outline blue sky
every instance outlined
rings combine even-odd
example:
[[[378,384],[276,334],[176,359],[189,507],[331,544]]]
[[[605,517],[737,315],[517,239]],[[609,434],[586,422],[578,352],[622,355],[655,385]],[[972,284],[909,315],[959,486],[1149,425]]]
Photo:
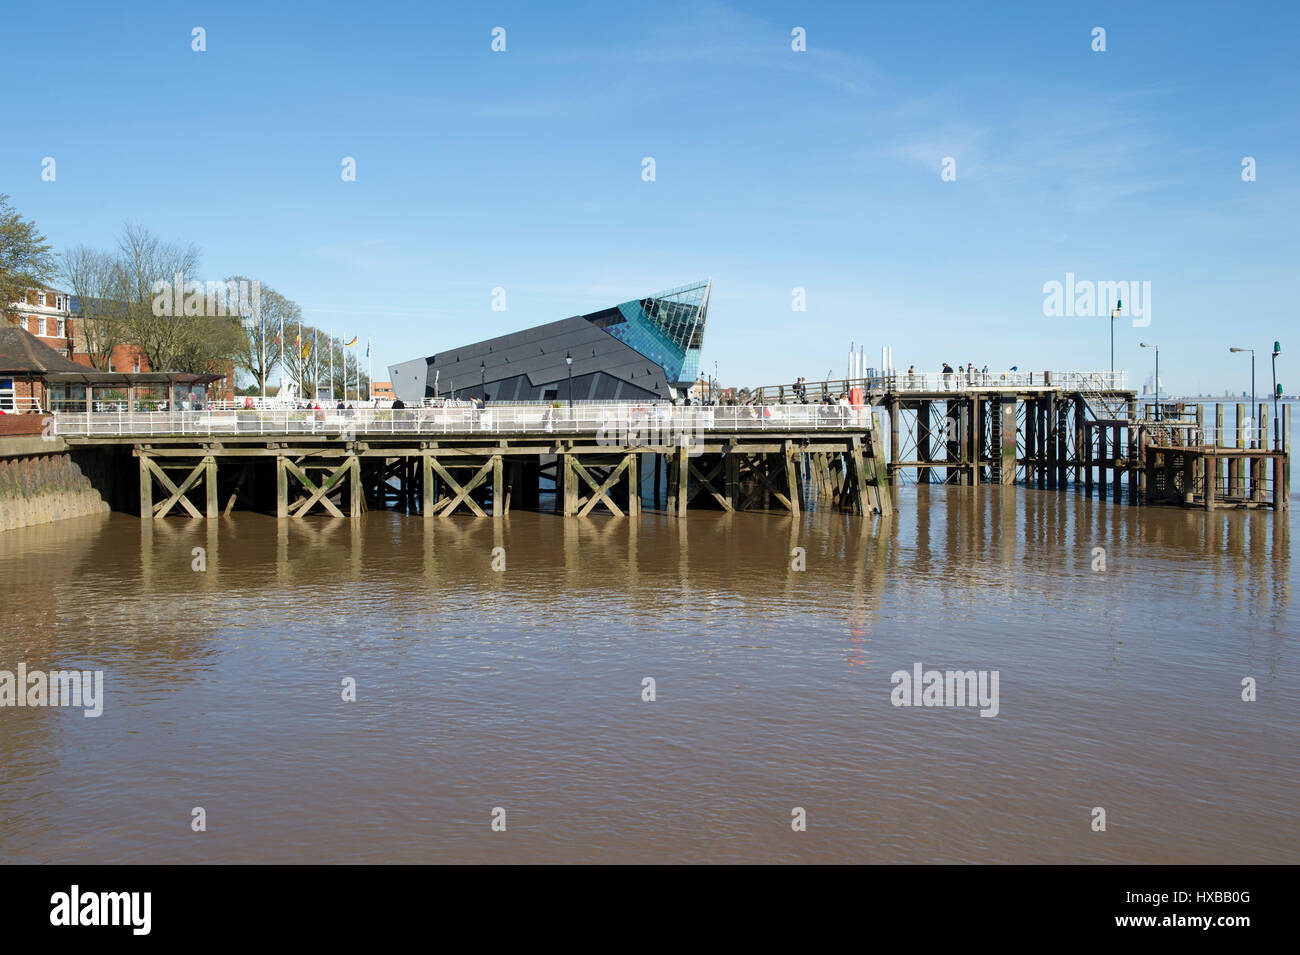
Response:
[[[1116,364],[1145,379],[1152,360],[1138,340],[1159,342],[1165,388],[1183,392],[1248,388],[1249,360],[1226,353],[1230,344],[1259,348],[1262,394],[1272,340],[1283,339],[1279,376],[1290,392],[1299,389],[1296,286],[1300,195],[1300,3],[546,4],[319,3],[306,5],[223,3],[10,5],[4,16],[11,58],[3,80],[11,130],[0,150],[0,189],[60,247],[111,244],[127,219],[202,248],[205,280],[241,272],[298,300],[309,322],[373,340],[376,378],[392,363],[711,276],[715,287],[702,364],[731,385],[842,375],[849,340],[866,344],[869,365],[890,344],[897,365],[934,369],[944,360],[1000,368],[1107,368],[1107,320],[1043,316],[1044,282],[1078,279],[1151,281],[1151,326],[1116,323]],[[342,157],[356,158],[357,181],[340,180]],[[806,288],[807,312],[792,311],[792,288]],[[506,52],[491,51],[491,30],[506,28]],[[791,50],[792,28],[806,29],[807,52]],[[206,52],[190,50],[194,26],[206,29]],[[956,181],[941,180],[943,157],[956,159]],[[1257,181],[1240,178],[1245,156],[1256,159]],[[45,156],[57,161],[55,182],[40,179]],[[1095,26],[1106,28],[1106,52],[1092,51]],[[506,311],[491,310],[495,286],[506,288]],[[656,159],[656,181],[641,179],[645,156]]]

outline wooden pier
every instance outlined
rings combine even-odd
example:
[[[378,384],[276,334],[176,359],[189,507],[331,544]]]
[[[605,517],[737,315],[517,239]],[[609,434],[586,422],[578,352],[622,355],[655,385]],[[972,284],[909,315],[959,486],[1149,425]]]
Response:
[[[314,412],[180,412],[158,415],[106,416],[85,426],[82,414],[60,421],[60,438],[70,446],[127,446],[138,462],[139,514],[158,519],[178,512],[210,520],[238,508],[272,512],[281,518],[302,518],[314,514],[356,517],[370,509],[393,509],[442,519],[461,514],[500,519],[514,506],[537,510],[548,496],[555,511],[567,517],[638,515],[647,504],[682,519],[694,508],[776,511],[797,515],[805,505],[828,506],[864,515],[891,512],[884,452],[869,409],[765,408],[577,408],[490,406],[486,409],[422,409],[329,414]]]

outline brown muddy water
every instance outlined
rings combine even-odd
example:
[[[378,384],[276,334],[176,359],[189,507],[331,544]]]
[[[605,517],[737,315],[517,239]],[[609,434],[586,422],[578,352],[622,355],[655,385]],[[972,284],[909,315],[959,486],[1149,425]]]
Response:
[[[1300,863],[1300,740],[1290,516],[1129,507],[1049,492],[987,487],[899,490],[895,517],[885,524],[837,514],[692,513],[684,524],[652,512],[637,521],[513,512],[507,520],[431,520],[373,511],[358,522],[238,515],[215,524],[171,518],[152,526],[122,513],[0,533],[0,670],[103,670],[103,715],[87,719],[79,708],[0,707],[0,860],[8,862],[1144,862]],[[894,706],[892,673],[923,668],[998,671],[998,708]],[[206,832],[191,831],[195,806],[206,812]],[[793,808],[806,811],[807,831],[792,830]],[[1257,700],[1243,702],[1243,679],[1255,680]],[[807,569],[792,569],[792,549],[804,548]],[[1106,831],[1093,831],[1095,807],[1106,810]],[[506,831],[491,828],[495,808],[505,809]],[[342,700],[346,678],[355,679],[356,702]],[[655,680],[655,700],[642,700],[645,677]]]

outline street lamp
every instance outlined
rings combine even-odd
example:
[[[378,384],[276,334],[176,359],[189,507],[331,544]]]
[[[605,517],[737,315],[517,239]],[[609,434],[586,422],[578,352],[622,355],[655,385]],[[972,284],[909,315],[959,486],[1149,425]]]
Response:
[[[1143,348],[1151,348],[1155,349],[1155,401],[1156,419],[1158,422],[1161,418],[1161,411],[1159,391],[1159,350],[1157,344],[1141,342],[1138,344]]]
[[[481,361],[480,365],[481,379],[481,390],[483,403],[486,404],[485,379],[485,361]]]
[[[1114,323],[1120,316],[1122,308],[1122,299],[1116,299],[1116,305],[1111,309],[1110,318],[1110,357],[1111,387],[1114,388]]]
[[[572,367],[573,359],[570,352],[566,352],[565,361],[566,361],[568,376],[568,403],[572,418],[573,401],[572,390]]]
[[[1278,414],[1278,401],[1279,391],[1276,378],[1276,359],[1281,353],[1280,342],[1275,341],[1272,356],[1273,401],[1274,405],[1274,450],[1280,449],[1281,444],[1280,440],[1281,424]]]

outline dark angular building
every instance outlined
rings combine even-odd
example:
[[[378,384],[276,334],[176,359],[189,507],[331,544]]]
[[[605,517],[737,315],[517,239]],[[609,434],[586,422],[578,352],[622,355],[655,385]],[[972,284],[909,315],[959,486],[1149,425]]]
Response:
[[[665,400],[682,393],[696,382],[712,283],[708,279],[608,308],[393,365],[389,369],[396,395],[406,403],[434,397],[483,397],[490,401],[521,401],[568,400],[571,373],[573,400]]]

